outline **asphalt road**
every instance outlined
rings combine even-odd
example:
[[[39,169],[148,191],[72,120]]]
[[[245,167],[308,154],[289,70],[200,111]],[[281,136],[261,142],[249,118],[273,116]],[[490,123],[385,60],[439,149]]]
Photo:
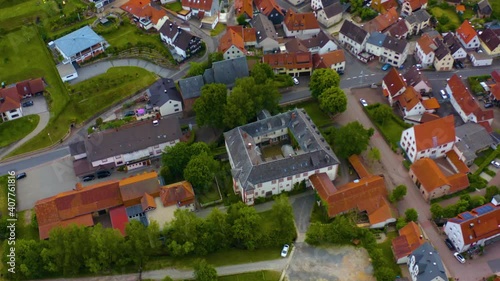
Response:
[[[41,153],[36,155],[13,161],[9,162],[4,162],[0,164],[0,175],[3,175],[12,170],[21,172],[24,170],[46,163],[69,155],[69,147],[63,147],[58,149],[46,152]]]

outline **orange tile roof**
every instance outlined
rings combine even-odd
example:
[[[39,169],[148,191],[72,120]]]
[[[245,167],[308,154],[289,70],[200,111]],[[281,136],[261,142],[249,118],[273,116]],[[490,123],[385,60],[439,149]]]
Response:
[[[162,9],[158,9],[150,5],[150,1],[144,0],[130,0],[120,7],[123,10],[135,16],[140,18],[145,17],[149,18],[153,24],[157,24],[159,20],[167,15],[166,11]]]
[[[311,183],[314,187],[319,196],[324,200],[326,200],[331,196],[338,191],[326,173],[317,173],[319,174],[314,174],[309,177],[309,179]]]
[[[500,224],[500,206],[496,206],[491,203],[486,204],[474,209],[470,212],[472,216],[468,220],[469,216],[466,217],[461,214],[454,218],[449,219],[448,222],[458,223],[461,227],[464,243],[464,245],[468,245],[483,239],[496,235],[500,234],[500,227],[498,227]],[[478,212],[478,208],[483,208],[488,205],[493,210],[486,213]],[[470,226],[473,224],[473,227]]]
[[[244,42],[256,42],[257,38],[257,36],[255,28],[242,28],[243,32],[243,38]]]
[[[427,34],[423,34],[417,41],[417,42],[420,47],[425,54],[428,54],[434,51],[437,47],[434,42],[432,38]]]
[[[195,9],[203,11],[210,11],[214,0],[201,0],[197,1],[191,0],[182,0],[182,5],[183,7],[187,7],[191,9]]]
[[[388,94],[394,97],[395,94],[404,87],[406,87],[406,83],[403,77],[395,68],[391,68],[387,74],[383,79],[388,90]]]
[[[241,51],[246,54],[247,52],[244,45],[244,41],[242,36],[231,27],[228,27],[226,32],[221,38],[219,42],[219,46],[218,48],[219,52],[225,53],[230,47],[234,45],[237,48]]]
[[[320,27],[318,22],[313,12],[305,13],[296,13],[290,8],[284,18],[284,24],[289,30],[293,31],[313,29],[319,29]]]
[[[254,0],[254,2],[258,10],[263,14],[267,16],[274,10],[283,15],[283,14],[280,7],[278,6],[274,0]]]
[[[459,12],[465,12],[466,9],[464,5],[457,5],[456,7],[456,11]]]
[[[338,49],[340,50],[337,50],[320,55],[318,54],[313,54],[313,59],[315,67],[316,68],[331,68],[331,66],[336,64],[339,63],[345,62],[345,55],[343,49]]]
[[[176,204],[179,206],[183,206],[191,204],[195,202],[195,196],[194,191],[191,184],[187,181],[183,181],[161,187],[160,192],[160,197],[164,207],[171,206]]]
[[[141,174],[124,179],[119,182],[119,188],[121,196],[123,202],[126,207],[138,204],[140,204],[142,198],[145,192],[155,197],[158,196],[160,190],[160,186],[157,173],[155,172],[149,172],[147,173]]]
[[[348,160],[349,162],[356,172],[358,174],[359,178],[362,178],[367,177],[371,175],[362,163],[360,157],[357,155],[353,155],[348,158]]]
[[[465,20],[460,27],[456,30],[456,34],[467,44],[477,36],[477,32],[476,31],[472,26],[468,20]]]
[[[45,88],[44,82],[43,82],[42,78],[35,78],[37,79],[33,79],[22,81],[17,83],[16,86],[18,93],[21,97],[27,95],[43,92]]]
[[[467,175],[463,173],[458,173],[453,175],[452,175],[447,178],[450,184],[450,192],[453,193],[465,189],[470,185],[469,180]]]
[[[85,226],[93,226],[94,224],[92,214],[88,214],[80,216],[67,220],[54,222],[52,223],[39,226],[39,238],[42,240],[48,239],[50,234],[51,230],[57,227],[66,227],[70,225]]]
[[[492,133],[493,132],[493,128],[491,126],[488,121],[480,121],[482,122],[478,122],[478,124],[484,127],[488,133]]]
[[[3,98],[3,102],[0,103],[0,113],[7,112],[21,107],[21,102],[20,104],[21,99],[15,87],[11,87],[11,88],[0,89],[0,98]]]
[[[235,10],[237,14],[237,16],[240,16],[242,14],[246,14],[249,18],[253,18],[253,5],[252,0],[235,0],[234,5]]]
[[[381,32],[383,31],[393,24],[396,23],[399,18],[399,15],[396,9],[396,7],[393,7],[389,9],[384,13],[379,15],[365,24],[363,27],[363,29],[371,33],[377,31]]]
[[[305,68],[312,68],[313,64],[312,59],[312,54],[309,52],[305,52],[303,53],[288,53],[266,54],[263,57],[263,62],[269,64],[273,68],[284,68],[288,69]]]
[[[500,100],[500,82],[497,83],[497,84],[490,86],[490,90],[492,95],[493,95],[496,100]]]
[[[157,208],[156,203],[154,199],[154,197],[147,193],[144,193],[143,197],[141,199],[141,204],[143,211],[147,210],[149,208]]]
[[[396,99],[400,104],[403,107],[407,110],[411,110],[420,103],[421,96],[420,95],[413,87],[410,86],[406,88],[406,89],[402,94],[397,97],[396,98]]]
[[[455,135],[454,119],[453,115],[450,115],[439,119],[424,123],[416,125],[413,127],[415,134],[416,143],[416,147],[417,151],[423,151],[431,148],[440,146],[455,141],[456,133]]]
[[[460,160],[458,155],[457,154],[454,150],[452,150],[446,153],[447,157],[447,159],[451,161],[451,163],[455,166],[459,173],[463,173],[466,174],[470,172],[470,170],[469,168],[464,162]]]
[[[432,97],[434,98],[426,99],[422,100],[422,103],[424,107],[426,110],[439,109],[440,107],[440,105],[436,98]]]
[[[493,119],[493,110],[482,110],[479,106],[475,99],[470,92],[461,79],[458,75],[454,74],[448,81],[447,83],[451,90],[453,97],[462,110],[466,115],[474,114],[476,117],[478,122]]]
[[[450,185],[446,177],[437,165],[432,159],[428,158],[423,158],[416,161],[410,166],[410,170],[414,173],[419,182],[421,183],[423,188],[429,193],[438,188],[443,186]]]
[[[422,237],[422,233],[419,226],[414,222],[412,221],[399,230],[399,236],[392,240],[393,251],[397,260],[404,257],[408,256],[410,254],[416,249],[426,242]]]
[[[123,236],[127,235],[126,234],[125,230],[127,225],[129,221],[128,216],[126,212],[126,208],[123,206],[119,206],[109,210],[109,214],[111,222],[111,224],[114,229],[118,229]]]
[[[421,8],[423,5],[427,4],[427,0],[408,0],[409,3],[412,10],[413,11],[414,11]]]
[[[424,123],[435,120],[440,119],[441,117],[437,115],[425,112],[424,112],[421,119],[420,118],[420,123]]]

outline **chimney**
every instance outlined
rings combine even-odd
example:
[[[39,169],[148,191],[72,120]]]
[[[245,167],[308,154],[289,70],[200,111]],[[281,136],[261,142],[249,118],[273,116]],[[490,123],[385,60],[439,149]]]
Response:
[[[251,149],[252,145],[250,142],[248,143],[247,144],[247,149]]]
[[[165,95],[167,92],[166,88],[164,91]]]

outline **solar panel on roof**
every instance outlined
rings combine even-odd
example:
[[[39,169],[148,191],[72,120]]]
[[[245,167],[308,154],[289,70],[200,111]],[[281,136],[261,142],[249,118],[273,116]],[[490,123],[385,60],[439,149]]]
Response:
[[[480,215],[490,212],[494,210],[493,206],[489,205],[484,205],[486,206],[482,206],[475,209],[476,212]]]
[[[473,217],[473,215],[471,213],[467,212],[460,215],[463,217],[463,218],[469,220],[467,219],[472,219]]]

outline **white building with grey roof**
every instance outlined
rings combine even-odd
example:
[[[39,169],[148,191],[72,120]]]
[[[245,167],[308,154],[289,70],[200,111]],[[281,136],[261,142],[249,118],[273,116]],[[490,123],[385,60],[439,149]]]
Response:
[[[278,36],[275,28],[273,24],[265,15],[261,14],[256,14],[250,22],[251,26],[255,28],[256,32],[257,48],[262,48],[264,53],[271,52],[279,49],[279,45]]]
[[[338,159],[311,119],[303,109],[296,109],[273,116],[262,114],[263,118],[255,122],[232,129],[224,134],[226,147],[231,168],[235,193],[240,194],[243,202],[253,206],[255,198],[272,196],[282,192],[292,190],[295,184],[305,181],[306,185],[310,185],[308,177],[316,173],[327,173],[331,181],[335,179],[339,163]]]
[[[414,251],[409,255],[407,264],[412,281],[447,281],[448,279],[445,269],[440,256],[438,252],[427,242],[426,242]]]

